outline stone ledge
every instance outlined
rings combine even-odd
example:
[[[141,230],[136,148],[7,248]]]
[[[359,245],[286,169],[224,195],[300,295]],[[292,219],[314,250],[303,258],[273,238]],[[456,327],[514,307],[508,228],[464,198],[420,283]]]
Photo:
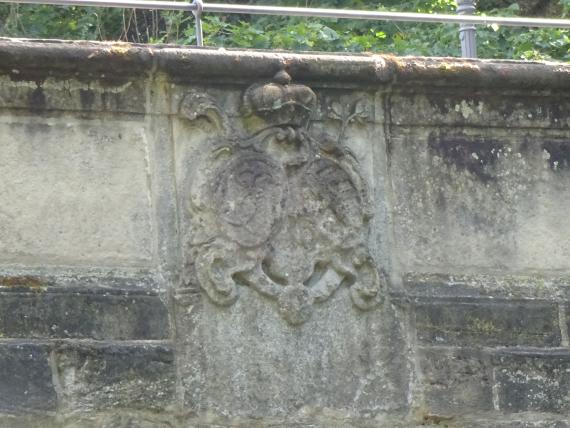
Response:
[[[536,301],[565,302],[570,301],[570,276],[561,273],[525,275],[519,274],[486,274],[472,275],[460,274],[407,272],[403,276],[403,284],[405,292],[410,298],[425,299],[449,299],[453,301],[460,299],[472,300],[477,299],[481,301],[492,299],[498,299],[512,301],[518,301],[531,300]]]
[[[13,80],[44,81],[47,77],[74,78],[85,81],[99,80],[112,86],[122,84],[132,78],[142,78],[150,76],[156,69],[169,75],[171,79],[178,81],[198,81],[203,80],[233,83],[271,78],[279,69],[287,68],[296,81],[317,81],[321,84],[348,87],[366,86],[390,83],[401,85],[451,86],[512,88],[528,90],[548,88],[567,90],[570,84],[570,66],[561,63],[473,60],[446,58],[396,57],[370,54],[366,55],[304,53],[298,54],[287,52],[214,49],[160,45],[141,45],[122,43],[75,41],[10,39],[0,39],[0,73],[10,75]]]

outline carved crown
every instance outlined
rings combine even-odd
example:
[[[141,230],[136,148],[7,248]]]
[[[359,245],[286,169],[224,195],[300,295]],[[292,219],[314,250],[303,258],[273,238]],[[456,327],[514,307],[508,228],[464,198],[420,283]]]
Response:
[[[317,100],[316,94],[307,86],[296,84],[291,84],[291,76],[286,72],[282,70],[277,73],[270,82],[262,84],[255,84],[249,87],[245,92],[243,100],[244,112],[246,116],[256,116],[271,126],[287,125],[292,126],[305,126],[310,119],[313,112],[316,106]]]

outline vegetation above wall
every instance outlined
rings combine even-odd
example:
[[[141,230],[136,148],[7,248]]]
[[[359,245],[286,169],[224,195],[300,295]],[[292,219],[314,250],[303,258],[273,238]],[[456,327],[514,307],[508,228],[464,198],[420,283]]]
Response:
[[[209,46],[269,49],[309,50],[351,52],[377,52],[409,55],[459,56],[460,50],[456,25],[383,22],[327,19],[312,19],[288,17],[210,14],[204,16],[204,28],[205,44]],[[82,7],[66,7],[0,4],[0,36],[15,37],[103,40],[121,40],[129,42],[195,44],[194,20],[191,14],[179,12]],[[570,60],[570,30],[513,28],[491,25],[478,27],[478,49],[480,58],[506,58],[530,60],[541,59]],[[382,2],[365,0],[282,0],[278,1],[260,0],[218,0],[219,3],[239,3],[380,10],[449,13],[455,13],[455,0],[409,0],[405,1],[387,0]],[[478,7],[478,14],[506,16],[534,16],[567,17],[570,12],[570,0],[520,0],[516,3],[504,0],[480,0]]]

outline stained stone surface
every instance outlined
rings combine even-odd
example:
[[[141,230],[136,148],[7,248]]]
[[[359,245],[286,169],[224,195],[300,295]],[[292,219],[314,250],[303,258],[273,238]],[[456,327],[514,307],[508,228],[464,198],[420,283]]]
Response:
[[[17,343],[3,344],[0,348],[0,412],[5,413],[25,414],[29,412],[44,411],[55,411],[57,404],[57,397],[49,365],[49,349],[43,344],[25,343]]]
[[[411,170],[395,169],[394,176],[397,215],[396,238],[411,244],[402,248],[402,261],[410,270],[440,272],[452,269],[459,273],[472,272],[483,268],[507,272],[544,269],[565,271],[569,268],[570,242],[567,234],[561,233],[568,224],[564,214],[570,211],[570,199],[566,197],[568,176],[563,151],[569,144],[563,140],[564,133],[548,130],[538,132],[533,130],[469,129],[440,129],[417,127],[397,127],[393,132],[394,160],[410,166]],[[549,151],[545,140],[557,140]],[[551,162],[551,151],[562,159]]]
[[[144,130],[140,122],[133,122],[127,117],[122,121],[101,117],[86,119],[70,116],[52,118],[33,116],[15,116],[9,113],[0,119],[2,142],[0,198],[4,202],[0,209],[0,259],[5,263],[25,263],[30,266],[61,265],[65,264],[143,266],[148,265],[153,257],[152,236],[148,233],[151,223],[147,168],[148,159]]]
[[[317,427],[567,427],[569,410],[570,212],[570,66],[559,64],[426,58],[235,51],[105,43],[0,39],[0,382],[0,426],[56,428]]]
[[[403,339],[404,324],[397,320],[398,310],[385,304],[380,311],[367,313],[342,303],[349,297],[345,290],[336,294],[329,304],[319,305],[312,319],[300,326],[289,326],[276,316],[274,306],[248,289],[234,306],[222,310],[207,301],[192,306],[190,314],[180,317],[178,324],[192,329],[179,357],[179,374],[183,382],[185,407],[192,412],[207,410],[216,414],[258,418],[264,416],[302,418],[305,413],[337,412],[339,417],[381,418],[386,415],[397,414],[404,415],[408,406],[410,374],[409,352]]]
[[[68,290],[63,291],[57,287],[48,287],[43,290],[6,290],[0,293],[0,312],[10,315],[0,318],[0,331],[3,337],[16,338],[90,339],[103,340],[157,340],[169,338],[169,319],[166,306],[155,293],[135,290],[128,292],[110,293],[104,288],[96,288]]]
[[[83,346],[73,345],[60,345],[55,352],[58,382],[61,389],[59,397],[66,412],[112,409],[126,409],[156,411],[168,408],[174,396],[174,359],[172,349],[164,346],[151,344],[123,345],[119,346],[111,344],[106,345],[94,344]]]

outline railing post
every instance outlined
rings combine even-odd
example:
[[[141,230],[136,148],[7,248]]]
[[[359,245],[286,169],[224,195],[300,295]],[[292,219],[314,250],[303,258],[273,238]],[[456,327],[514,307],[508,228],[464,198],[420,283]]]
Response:
[[[201,16],[202,18],[203,4],[203,0],[193,0],[192,4],[196,6],[196,8],[193,12],[195,19],[196,41],[196,45],[200,47],[203,46],[203,34]]]
[[[475,25],[471,24],[460,24],[459,31],[461,46],[462,57],[467,58],[477,58],[476,31]],[[457,0],[457,15],[473,15],[475,12],[475,0]]]

